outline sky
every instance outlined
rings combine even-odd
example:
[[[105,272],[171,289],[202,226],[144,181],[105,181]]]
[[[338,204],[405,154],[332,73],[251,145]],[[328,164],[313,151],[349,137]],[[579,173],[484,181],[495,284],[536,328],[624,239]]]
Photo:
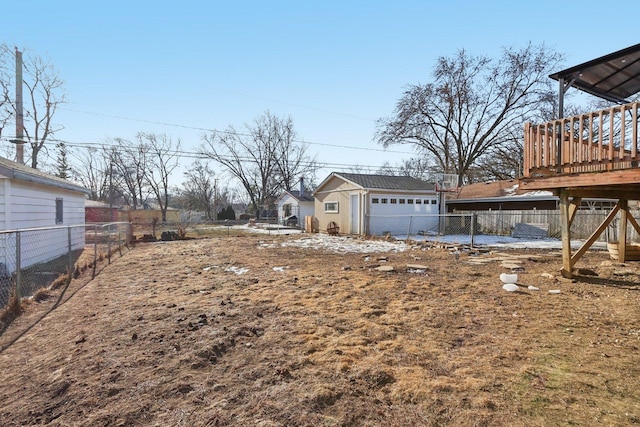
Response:
[[[63,79],[67,102],[56,114],[54,122],[64,127],[55,137],[66,142],[73,153],[93,143],[97,147],[116,138],[132,140],[138,132],[165,134],[182,145],[181,165],[171,178],[177,186],[194,160],[192,155],[202,144],[202,134],[208,130],[224,130],[232,125],[238,132],[268,111],[277,117],[291,117],[299,140],[309,143],[308,152],[323,166],[318,172],[317,183],[336,170],[374,172],[386,162],[394,165],[414,156],[410,146],[394,146],[387,151],[374,141],[377,120],[391,116],[398,100],[408,85],[429,83],[436,59],[455,55],[461,48],[472,54],[499,58],[502,48],[543,44],[567,56],[563,69],[639,43],[638,32],[629,19],[640,15],[640,2],[626,2],[622,8],[589,0],[581,1],[579,7],[548,0],[509,2],[403,0],[385,1],[194,1],[168,2],[140,0],[97,2],[75,1],[24,0],[3,2],[0,42],[49,59]],[[216,166],[220,179],[227,179]]]

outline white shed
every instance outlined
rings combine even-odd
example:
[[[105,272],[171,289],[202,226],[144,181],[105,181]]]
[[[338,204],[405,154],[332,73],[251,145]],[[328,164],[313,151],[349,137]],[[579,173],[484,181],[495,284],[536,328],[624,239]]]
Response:
[[[337,225],[341,234],[381,235],[389,233],[393,235],[438,231],[440,206],[438,195],[433,184],[413,177],[332,172],[313,192],[315,199],[315,213],[320,230],[327,230],[331,222]]]
[[[76,225],[82,225],[85,221],[85,196],[89,191],[80,186],[19,163],[0,157],[0,230],[9,230]],[[69,235],[67,230],[41,230],[21,233],[21,266],[24,267],[54,259],[67,253],[69,245]],[[0,237],[0,262],[5,266],[7,274],[15,271],[16,255],[16,233],[2,233]],[[71,242],[72,250],[85,248],[85,228],[80,226],[71,228]]]
[[[313,216],[314,212],[314,199],[311,193],[306,191],[304,187],[304,181],[301,179],[299,190],[284,191],[276,200],[278,216],[278,223],[285,225],[294,225],[304,229],[305,224],[304,220],[306,216]]]

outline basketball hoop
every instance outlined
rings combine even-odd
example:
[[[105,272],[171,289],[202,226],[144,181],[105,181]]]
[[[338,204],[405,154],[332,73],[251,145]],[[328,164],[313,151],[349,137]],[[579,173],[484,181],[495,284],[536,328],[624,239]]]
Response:
[[[458,192],[458,174],[446,174],[442,173],[440,174],[436,174],[435,179],[435,192]]]

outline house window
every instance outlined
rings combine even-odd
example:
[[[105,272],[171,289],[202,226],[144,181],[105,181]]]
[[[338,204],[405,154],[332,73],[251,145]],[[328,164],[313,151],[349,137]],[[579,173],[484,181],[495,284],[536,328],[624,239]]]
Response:
[[[436,199],[432,199],[431,202],[431,204],[437,204],[437,200]]]
[[[325,202],[324,205],[324,211],[327,213],[338,213],[338,202]]]
[[[386,204],[388,203],[388,199],[386,198],[381,198],[381,202],[382,204]]]
[[[416,199],[415,202],[415,204],[422,204],[422,200],[420,199]]]
[[[374,204],[378,204],[379,202],[379,198],[372,198],[372,203]]]
[[[56,208],[56,214],[55,218],[56,224],[62,224],[63,222],[63,199],[61,198],[56,198],[55,204]]]
[[[397,199],[395,198],[391,198],[390,201],[391,204],[397,204]]]
[[[412,204],[414,203],[414,199],[407,199],[407,204]]]
[[[406,200],[404,199],[399,199],[399,204],[405,204]]]

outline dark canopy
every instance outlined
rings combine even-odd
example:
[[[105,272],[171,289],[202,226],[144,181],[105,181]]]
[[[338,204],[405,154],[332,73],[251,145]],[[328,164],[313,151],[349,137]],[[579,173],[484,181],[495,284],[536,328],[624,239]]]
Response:
[[[563,83],[565,87],[572,86],[591,94],[613,102],[626,103],[628,97],[640,92],[640,43],[632,46],[553,74],[548,76]]]

